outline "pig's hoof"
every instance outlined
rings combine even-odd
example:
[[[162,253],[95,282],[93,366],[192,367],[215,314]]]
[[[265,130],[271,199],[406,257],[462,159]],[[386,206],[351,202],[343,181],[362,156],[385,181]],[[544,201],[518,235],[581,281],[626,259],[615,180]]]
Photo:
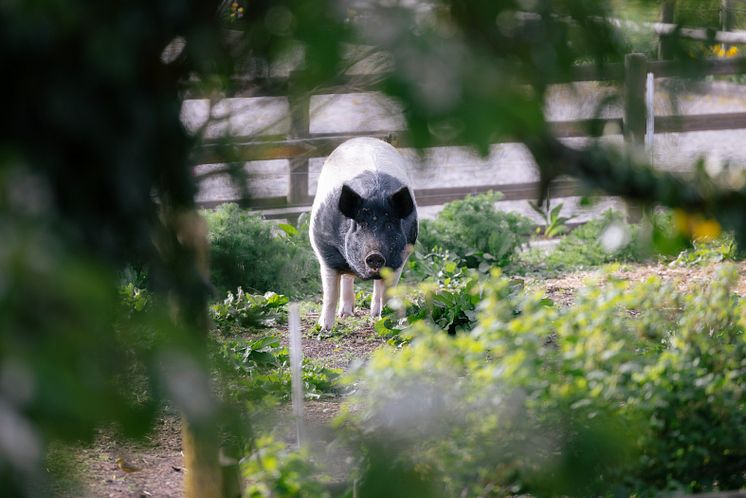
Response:
[[[352,307],[347,308],[346,306],[345,308],[343,308],[339,311],[338,315],[340,318],[344,318],[349,317],[354,315],[354,311]]]
[[[331,320],[323,316],[320,319],[318,323],[322,331],[327,331],[325,332],[331,331],[332,328],[334,324],[334,318],[332,314]]]

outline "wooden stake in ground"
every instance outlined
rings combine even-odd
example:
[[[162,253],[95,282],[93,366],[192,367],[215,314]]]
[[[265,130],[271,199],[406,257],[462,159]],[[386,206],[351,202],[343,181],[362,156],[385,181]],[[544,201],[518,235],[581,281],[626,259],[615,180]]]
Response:
[[[206,345],[209,321],[207,311],[207,291],[209,284],[209,255],[208,231],[206,222],[195,210],[175,211],[164,209],[163,220],[166,229],[164,239],[159,245],[165,259],[174,265],[170,270],[174,279],[175,318],[195,334],[196,344],[205,346],[199,351],[193,351],[193,354],[200,355],[206,351]],[[186,498],[223,498],[222,475],[219,460],[218,428],[208,420],[188,420],[188,412],[182,419],[182,448],[186,472],[184,478],[184,491]],[[178,368],[171,375],[181,375]],[[203,389],[210,389],[206,384]],[[178,378],[173,382],[181,382]]]
[[[186,471],[184,475],[184,492],[186,498],[223,498],[222,487],[222,477],[218,457],[217,434],[197,434],[184,417],[182,423],[182,449],[184,457],[184,464]]]

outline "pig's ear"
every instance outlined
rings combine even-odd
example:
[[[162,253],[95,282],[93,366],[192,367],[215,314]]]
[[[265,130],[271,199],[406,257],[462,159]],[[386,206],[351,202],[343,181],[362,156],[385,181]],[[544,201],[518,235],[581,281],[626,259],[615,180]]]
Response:
[[[345,217],[354,219],[362,202],[362,198],[351,188],[344,183],[340,196],[338,205],[339,209]]]
[[[415,207],[414,202],[408,187],[403,187],[391,196],[391,203],[397,216],[402,219],[407,217],[414,211]]]

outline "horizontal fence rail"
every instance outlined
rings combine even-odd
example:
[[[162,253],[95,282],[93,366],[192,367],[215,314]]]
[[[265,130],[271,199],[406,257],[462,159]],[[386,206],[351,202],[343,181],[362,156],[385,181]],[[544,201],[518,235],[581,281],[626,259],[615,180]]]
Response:
[[[278,96],[297,95],[290,99],[290,133],[286,136],[234,137],[206,139],[192,152],[192,164],[236,163],[252,161],[285,159],[290,161],[289,171],[288,194],[283,196],[222,199],[199,202],[200,206],[210,208],[226,202],[238,202],[251,209],[259,210],[268,218],[292,218],[309,209],[314,197],[308,195],[308,158],[327,156],[338,146],[349,139],[362,136],[376,137],[405,148],[413,145],[406,132],[384,130],[337,134],[310,133],[309,113],[310,95],[299,96],[294,90],[294,75],[234,80],[232,96]],[[612,81],[624,84],[624,117],[556,121],[547,123],[554,136],[563,138],[623,135],[626,141],[640,144],[645,133],[645,76],[651,72],[655,78],[687,78],[705,75],[732,75],[746,73],[746,57],[712,59],[684,64],[678,61],[648,61],[642,54],[629,54],[624,63],[588,64],[575,66],[565,77],[557,79],[556,83],[595,81]],[[654,133],[678,133],[746,129],[746,112],[709,114],[654,116]],[[490,191],[502,191],[505,200],[521,200],[537,198],[538,182],[528,183],[421,189],[414,190],[419,206],[433,206],[460,199],[467,195]],[[315,90],[314,95],[365,92],[374,91],[388,73],[345,75],[332,84]],[[563,197],[575,195],[580,191],[578,182],[569,179],[553,183],[551,197]],[[467,145],[453,141],[434,142],[433,147]],[[187,98],[199,98],[198,90],[194,87],[184,92]],[[495,137],[494,143],[516,142],[512,137]],[[217,168],[202,177],[227,173],[228,169]]]
[[[456,200],[462,199],[468,195],[474,195],[487,192],[501,192],[503,201],[534,199],[538,197],[540,185],[538,181],[524,183],[440,188],[415,189],[414,194],[417,205],[421,207],[435,206]],[[264,217],[270,219],[294,217],[304,212],[310,211],[310,206],[313,200],[313,196],[308,196],[296,204],[290,204],[284,196],[259,198],[238,198],[199,202],[200,207],[207,208],[213,208],[227,202],[235,202],[253,209],[261,210]],[[566,197],[576,195],[582,191],[580,182],[570,179],[554,180],[550,186],[549,193],[550,197]]]
[[[311,157],[326,157],[339,145],[350,139],[365,136],[396,142],[398,147],[412,147],[408,137],[403,132],[359,132],[345,134],[316,135],[306,138],[278,140],[258,140],[234,143],[208,143],[198,148],[193,155],[192,160],[195,164],[286,159],[302,156]],[[656,116],[654,120],[656,133],[679,133],[699,131],[713,131],[746,128],[746,113],[718,113],[709,114]],[[589,137],[591,129],[604,130],[604,135],[618,135],[624,132],[623,118],[609,118],[555,122],[549,122],[555,136],[560,138]],[[450,141],[444,141],[434,146],[458,146],[467,144]],[[512,141],[506,138],[503,143]]]
[[[707,59],[703,61],[692,61],[685,64],[680,61],[647,61],[647,72],[651,72],[657,77],[695,77],[703,75],[732,75],[746,73],[746,57],[735,57],[728,59]],[[226,97],[281,97],[289,95],[293,73],[285,76],[257,77],[236,77],[231,80],[231,87],[220,95]],[[624,63],[607,63],[605,64],[582,64],[574,66],[566,75],[557,77],[551,82],[557,84],[594,81],[622,81],[625,76]],[[313,95],[364,92],[375,90],[389,73],[343,75],[335,82],[314,89]],[[189,99],[207,98],[213,96],[211,88],[200,89],[198,80],[186,82],[183,97]]]

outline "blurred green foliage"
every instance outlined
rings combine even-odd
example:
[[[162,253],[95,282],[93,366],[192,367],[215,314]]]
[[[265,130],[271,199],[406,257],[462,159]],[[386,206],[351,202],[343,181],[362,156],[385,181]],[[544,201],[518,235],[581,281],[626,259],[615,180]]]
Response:
[[[333,21],[334,12],[303,1],[255,1],[244,26],[245,42],[232,43],[226,33],[220,2],[165,0],[126,2],[115,7],[76,0],[44,0],[29,2],[5,2],[0,5],[0,66],[13,69],[0,83],[5,102],[0,120],[0,341],[0,441],[0,486],[6,496],[49,496],[42,464],[46,444],[52,440],[90,440],[96,427],[116,423],[128,434],[143,434],[164,397],[199,425],[214,427],[219,406],[210,392],[205,370],[207,284],[197,265],[194,243],[178,236],[180,214],[193,208],[196,189],[189,159],[195,140],[186,133],[179,114],[186,81],[195,80],[204,91],[232,83],[236,61],[244,64],[248,56],[272,60],[287,53],[289,45],[306,44],[306,56],[310,63],[298,91],[338,74],[340,47],[347,37],[344,23]],[[146,269],[152,295],[147,305],[131,288],[124,296],[129,305],[119,306],[118,273],[127,265]],[[292,37],[268,27],[263,17],[277,7],[297,12]],[[170,60],[162,59],[163,50],[177,37],[184,48]]]
[[[269,436],[263,436],[255,442],[252,453],[242,460],[242,473],[247,482],[243,495],[247,498],[258,498],[267,496],[320,498],[333,496],[323,485],[319,478],[318,470],[312,463],[309,452],[303,449],[294,451],[281,441]]]
[[[560,174],[574,174],[609,192],[713,216],[741,242],[746,238],[746,187],[721,184],[698,171],[690,180],[655,171],[637,157],[591,143],[573,150],[552,137],[544,112],[547,86],[571,77],[576,62],[590,62],[600,68],[622,59],[630,44],[605,19],[614,12],[610,3],[584,0],[463,2],[454,0],[427,4],[426,12],[394,2],[359,6],[321,0],[255,0],[234,13],[225,1],[139,0],[111,5],[70,0],[0,2],[0,66],[9,70],[0,83],[4,104],[0,127],[0,486],[8,496],[45,495],[42,456],[48,440],[90,439],[97,426],[114,422],[131,434],[142,434],[163,398],[206,427],[213,427],[219,405],[210,392],[206,366],[208,282],[197,266],[198,248],[180,235],[179,219],[194,208],[195,185],[189,159],[198,138],[187,135],[180,116],[183,95],[190,89],[217,98],[241,89],[249,68],[304,54],[290,90],[294,97],[335,80],[353,62],[343,57],[348,41],[386,51],[393,71],[381,76],[377,88],[403,103],[407,128],[416,147],[454,142],[472,145],[485,154],[490,144],[503,139],[523,141],[537,160],[544,185]],[[629,470],[623,490],[645,490],[647,486],[701,489],[742,485],[732,463],[743,458],[737,369],[742,368],[741,326],[733,318],[741,306],[716,283],[710,292],[673,311],[674,323],[659,314],[668,309],[598,295],[575,315],[525,304],[519,317],[503,298],[484,301],[484,317],[472,332],[449,339],[420,320],[412,326],[424,335],[399,354],[374,360],[370,372],[388,363],[386,387],[419,387],[415,376],[393,380],[432,368],[424,386],[457,385],[456,395],[418,408],[468,407],[429,444],[429,418],[419,416],[404,446],[372,445],[362,487],[374,495],[398,479],[423,496],[433,492],[432,475],[448,490],[497,483],[490,490],[600,494],[623,468]],[[434,233],[467,239],[478,257],[501,264],[506,245],[436,225]],[[706,51],[672,37],[675,61],[695,76]],[[118,273],[128,264],[148,271],[150,296],[128,287],[120,297]],[[639,322],[615,307],[624,304],[643,308],[660,343],[625,334]],[[279,262],[266,270],[261,252],[245,271],[282,280]],[[392,450],[409,451],[414,433],[424,456],[412,463],[413,451],[397,459],[385,456]],[[132,397],[132,371],[139,372],[146,394]],[[224,268],[225,289],[248,284]],[[485,398],[485,378],[507,390]],[[184,47],[169,60],[162,52],[176,39]],[[485,429],[502,429],[503,440],[484,439]],[[473,439],[495,443],[464,454]],[[552,332],[558,335],[556,348],[542,346]],[[519,419],[500,407],[518,407]],[[302,243],[286,245],[305,255]],[[479,429],[459,432],[464,422]],[[288,270],[304,277],[304,266]],[[287,293],[306,291],[288,284]],[[697,433],[706,423],[711,435]]]
[[[212,283],[221,295],[228,289],[240,287],[256,292],[274,291],[293,297],[314,294],[320,290],[318,263],[310,245],[307,227],[286,225],[278,226],[266,221],[230,202],[212,211],[206,210],[200,211],[208,224],[210,247],[210,266]]]
[[[592,285],[584,289],[570,308],[546,307],[542,297],[511,293],[509,280],[496,277],[484,283],[478,323],[472,332],[451,338],[421,321],[412,330],[414,339],[406,349],[379,351],[362,371],[347,427],[360,429],[361,444],[385,444],[390,457],[414,468],[422,480],[432,479],[449,496],[502,496],[510,494],[589,496],[622,495],[654,496],[663,491],[691,492],[718,489],[736,489],[744,485],[742,472],[744,415],[740,407],[746,345],[744,341],[743,302],[731,292],[738,273],[725,268],[708,285],[684,294],[654,278],[637,285],[607,277],[606,286]],[[363,470],[363,482],[379,463],[371,456]]]

